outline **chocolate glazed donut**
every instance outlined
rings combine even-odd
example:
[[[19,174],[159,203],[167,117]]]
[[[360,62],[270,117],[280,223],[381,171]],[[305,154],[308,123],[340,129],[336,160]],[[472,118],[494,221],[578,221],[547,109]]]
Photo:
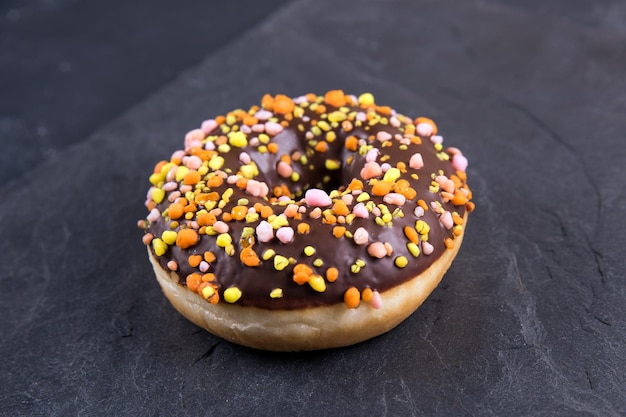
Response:
[[[308,350],[349,345],[386,332],[410,315],[436,287],[457,253],[463,237],[468,213],[474,209],[466,179],[467,160],[457,148],[444,148],[435,123],[427,118],[410,119],[385,106],[378,106],[369,92],[356,98],[336,89],[321,96],[310,94],[292,99],[282,95],[264,96],[261,105],[204,121],[201,128],[186,133],[185,148],[155,166],[146,202],[150,214],[139,223],[158,280],[174,307],[196,324],[228,340],[256,348],[281,351]]]

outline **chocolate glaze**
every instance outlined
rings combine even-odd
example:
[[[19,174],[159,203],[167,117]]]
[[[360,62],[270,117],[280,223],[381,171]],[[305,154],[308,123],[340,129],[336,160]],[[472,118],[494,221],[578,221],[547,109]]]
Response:
[[[256,242],[253,247],[260,256],[269,247],[282,256],[295,258],[298,263],[305,263],[323,277],[328,267],[336,267],[340,274],[335,282],[326,282],[326,291],[319,293],[306,284],[299,285],[293,281],[292,265],[278,272],[271,259],[256,267],[244,266],[239,258],[241,233],[244,227],[256,227],[259,222],[231,221],[229,225],[236,251],[232,257],[216,245],[215,236],[202,235],[198,244],[184,250],[173,244],[163,256],[156,257],[166,271],[168,260],[177,260],[180,283],[184,286],[185,276],[199,270],[188,265],[188,255],[212,251],[217,257],[208,270],[216,275],[220,293],[232,286],[237,286],[243,293],[237,304],[268,309],[294,309],[342,303],[345,290],[353,285],[361,290],[367,287],[382,292],[408,281],[428,268],[446,249],[444,242],[445,237],[454,238],[454,233],[444,227],[433,210],[427,210],[421,218],[430,226],[428,241],[435,249],[430,255],[421,254],[416,258],[409,253],[406,245],[408,241],[403,232],[404,226],[414,227],[417,218],[414,214],[418,199],[424,199],[429,205],[433,201],[439,202],[445,210],[456,212],[463,217],[467,208],[443,201],[440,192],[430,192],[433,173],[449,176],[456,173],[449,161],[441,161],[433,144],[427,137],[422,137],[422,144],[409,144],[407,150],[401,150],[399,141],[391,139],[392,146],[383,147],[381,142],[374,138],[379,131],[402,135],[400,128],[379,124],[373,126],[357,127],[346,133],[340,126],[333,129],[338,136],[325,153],[313,152],[308,140],[296,125],[303,124],[305,133],[311,124],[295,118],[282,132],[270,139],[279,145],[279,153],[259,153],[253,145],[221,155],[225,158],[224,170],[231,169],[234,174],[242,164],[239,160],[240,151],[246,151],[258,166],[260,174],[256,179],[267,183],[271,190],[274,185],[287,184],[296,195],[297,204],[306,206],[306,213],[301,220],[289,219],[289,225],[295,229],[300,222],[310,223],[310,233],[306,235],[295,234],[294,240],[286,245],[275,239],[267,243]],[[350,237],[335,238],[332,233],[333,225],[323,224],[321,219],[311,219],[308,215],[313,209],[300,200],[303,191],[311,187],[336,188],[345,189],[353,178],[360,178],[359,174],[365,163],[365,156],[347,150],[344,145],[346,137],[351,135],[364,139],[390,158],[386,162],[393,166],[400,162],[407,164],[410,156],[417,152],[421,153],[425,166],[416,170],[407,168],[408,173],[402,175],[417,192],[417,198],[407,201],[401,208],[405,217],[394,217],[392,227],[382,227],[376,224],[372,213],[368,219],[357,218],[349,225],[344,225],[351,233],[361,226],[369,231],[369,241],[389,242],[393,248],[393,255],[378,260],[367,253],[367,245],[359,246]],[[307,167],[295,161],[292,167],[302,176],[297,184],[278,176],[276,168],[282,154],[300,152],[308,156]],[[248,198],[250,207],[257,202],[267,203],[267,199],[252,196],[234,186],[225,183],[213,190],[221,194],[228,188],[234,188],[234,194],[223,210],[227,212],[236,205],[239,198]],[[171,230],[168,217],[161,217],[156,223],[147,223],[146,231],[158,237],[165,230]],[[323,166],[327,159],[342,160],[342,169],[330,171]],[[384,199],[373,195],[368,181],[364,181],[364,190],[378,206]],[[410,261],[404,269],[394,265],[394,257],[403,255]],[[351,272],[351,266],[358,259],[365,261],[365,266],[356,274]],[[273,288],[282,288],[284,297],[273,299],[269,295]],[[308,257],[302,251],[309,245],[317,250],[315,255]],[[166,192],[165,201],[157,206],[162,213],[169,205]],[[316,258],[324,260],[321,267],[312,266]],[[275,204],[274,214],[280,214],[284,207]],[[317,117],[315,113],[307,109],[304,116]],[[325,186],[321,180],[327,174],[331,179]],[[219,134],[220,126],[208,135]],[[411,172],[419,175],[417,180],[410,177]],[[345,163],[350,156],[354,158],[351,164]],[[396,206],[386,204],[393,213]],[[357,105],[350,110],[362,111]],[[330,111],[337,109],[327,105]]]

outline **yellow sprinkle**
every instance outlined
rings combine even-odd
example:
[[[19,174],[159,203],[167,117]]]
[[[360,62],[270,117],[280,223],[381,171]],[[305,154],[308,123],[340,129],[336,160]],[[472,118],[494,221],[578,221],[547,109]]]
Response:
[[[220,153],[225,154],[223,153],[228,153],[231,149],[231,147],[227,144],[222,144],[217,147],[219,148],[217,148]]]
[[[375,220],[376,224],[380,226],[384,226],[386,225],[382,218],[378,217],[376,217]]]
[[[359,272],[361,268],[357,265],[356,264],[352,264],[350,270],[351,268],[351,272],[355,274]]]
[[[362,202],[366,201],[370,199],[370,195],[364,191],[357,196],[357,202]]]
[[[173,231],[164,231],[161,236],[161,238],[166,244],[171,245],[175,244],[177,237],[177,233]]]
[[[275,269],[280,271],[286,268],[289,264],[289,260],[285,257],[280,255],[276,255],[274,258],[274,265]]]
[[[153,188],[151,194],[153,201],[158,204],[162,202],[165,196],[165,192],[163,189],[159,188]]]
[[[233,114],[228,114],[226,117],[226,123],[229,125],[233,125],[236,123],[237,119]]]
[[[258,137],[259,141],[263,144],[268,144],[270,140],[270,138],[267,134],[263,133],[260,133]]]
[[[300,175],[299,173],[294,171],[291,175],[291,180],[294,182],[298,182],[300,179]]]
[[[322,259],[318,258],[314,260],[313,265],[317,267],[321,267],[323,264],[324,263]]]
[[[420,250],[417,244],[412,242],[408,242],[410,243],[407,243],[407,247],[412,256],[417,257],[420,255]]]
[[[346,120],[347,116],[346,114],[340,111],[334,111],[328,115],[328,120],[331,122],[341,122],[345,120]]]
[[[399,169],[397,168],[391,168],[386,171],[386,172],[383,178],[383,181],[388,182],[394,182],[398,179],[400,178],[401,173]]]
[[[358,258],[355,262],[356,265],[362,268],[363,267],[366,265],[365,261],[362,259]]]
[[[240,289],[235,286],[233,287],[227,288],[224,292],[224,300],[229,303],[234,303],[239,300],[242,295],[242,293]]]
[[[309,278],[308,283],[312,289],[318,292],[324,292],[326,289],[326,285],[324,279],[319,275],[313,275]]]
[[[268,150],[266,146],[265,145],[261,145],[256,149],[260,152],[259,153],[263,154],[268,152]]]
[[[304,252],[306,256],[313,256],[316,252],[315,248],[311,246],[307,246],[304,248]]]
[[[239,132],[232,132],[228,135],[229,137],[229,141],[230,145],[236,147],[240,148],[246,146],[248,143],[246,136],[243,132],[237,131]]]
[[[182,181],[184,177],[190,170],[185,166],[179,166],[176,171],[175,177],[176,179],[176,181]]]
[[[207,286],[202,289],[202,296],[206,299],[210,298],[215,292],[212,286]]]
[[[233,256],[235,254],[235,250],[234,245],[230,244],[229,244],[223,249],[225,249],[225,253],[229,256]]]
[[[399,256],[395,258],[394,263],[397,267],[402,268],[406,267],[408,265],[408,261],[406,257],[402,256]]]
[[[156,186],[158,186],[160,182],[164,181],[166,176],[165,174],[161,173],[153,173],[149,178],[150,183]]]
[[[326,133],[326,141],[330,143],[334,142],[335,141],[337,137],[334,131],[330,131]]]
[[[319,126],[315,126],[311,127],[311,132],[316,136],[317,136],[321,135],[322,131]]]
[[[220,156],[217,155],[212,158],[209,162],[209,166],[212,170],[216,170],[220,169],[223,166],[224,162],[224,158]]]
[[[158,238],[154,238],[152,241],[153,248],[157,256],[161,256],[166,252],[168,247],[166,243],[162,240]]]
[[[331,126],[325,121],[322,120],[317,123],[317,126],[324,131],[329,131],[331,130]]]
[[[222,195],[222,200],[228,202],[232,196],[234,192],[233,188],[231,187],[227,189],[226,189]]]
[[[281,227],[288,226],[289,222],[285,215],[280,215],[278,216],[277,216],[269,222],[275,230]]]
[[[280,288],[274,288],[270,293],[270,297],[275,299],[278,298],[282,298],[283,296],[283,290]]]
[[[272,258],[275,254],[275,251],[272,249],[268,249],[263,252],[262,257],[263,260],[267,261]]]
[[[364,93],[359,96],[358,99],[359,104],[364,105],[370,105],[374,104],[374,96],[370,93]]]
[[[242,174],[245,178],[250,179],[254,178],[255,176],[259,174],[258,169],[255,165],[249,164],[248,165],[244,165],[240,167],[240,170]]]
[[[247,223],[251,223],[256,222],[259,218],[259,214],[257,213],[247,213],[245,216],[245,220]]]
[[[435,151],[436,149],[439,153],[443,148],[443,145],[440,143],[435,143],[434,145]]]
[[[415,226],[416,231],[421,234],[428,234],[430,230],[430,226],[423,220],[417,220]]]
[[[391,222],[393,218],[392,214],[388,213],[386,213],[382,215],[382,221],[386,223]]]
[[[219,234],[216,240],[216,244],[220,247],[224,248],[231,244],[232,242],[232,238],[230,234],[226,233]]]
[[[328,159],[325,161],[325,165],[326,169],[331,170],[337,170],[341,168],[341,161],[338,160]]]

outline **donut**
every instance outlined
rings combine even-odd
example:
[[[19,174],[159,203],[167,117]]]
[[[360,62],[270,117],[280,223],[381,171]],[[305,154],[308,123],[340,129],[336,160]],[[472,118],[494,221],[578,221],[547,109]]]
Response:
[[[372,94],[348,95],[338,89],[322,95],[308,94],[293,98],[280,94],[263,96],[260,105],[232,111],[205,121],[185,135],[183,148],[155,165],[145,203],[149,214],[138,222],[158,282],[172,306],[193,323],[226,340],[249,347],[275,351],[313,350],[351,345],[387,332],[412,314],[440,282],[460,248],[469,213],[473,211],[472,193],[466,182],[467,159],[457,147],[445,148],[436,124],[429,117],[407,118],[388,106],[377,104]]]

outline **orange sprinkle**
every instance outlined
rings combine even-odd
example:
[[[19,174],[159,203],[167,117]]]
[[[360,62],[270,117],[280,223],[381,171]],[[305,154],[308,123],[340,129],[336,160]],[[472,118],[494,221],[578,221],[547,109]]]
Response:
[[[413,243],[419,243],[417,231],[414,227],[406,226],[405,226],[403,230],[405,235],[409,241]]]
[[[211,273],[207,273],[203,275],[202,276],[202,281],[205,282],[211,282],[216,280],[216,278],[215,274]]]
[[[245,217],[248,211],[248,207],[244,206],[236,206],[231,209],[231,213],[234,219],[238,221],[243,220]]]
[[[372,288],[366,287],[361,293],[361,297],[363,301],[368,302],[372,300],[373,296],[373,291],[370,289]]]
[[[265,94],[262,99],[261,104],[262,107],[267,110],[273,110],[274,100],[274,98],[269,94]]]
[[[313,271],[308,265],[300,263],[294,266],[293,273],[293,280],[300,285],[302,285],[308,281]]]
[[[453,204],[458,206],[466,204],[468,202],[468,198],[467,197],[464,193],[460,191],[455,191],[454,196],[451,200]]]
[[[335,226],[333,229],[333,236],[336,238],[340,238],[344,236],[346,229],[345,227],[341,226]]]
[[[452,215],[453,221],[455,225],[458,225],[463,224],[463,219],[457,212],[453,212]]]
[[[340,215],[344,216],[350,213],[350,211],[346,204],[343,200],[337,200],[333,205],[332,209],[336,215]]]
[[[331,214],[325,214],[324,217],[325,218],[321,221],[325,224],[333,224],[337,223],[337,217]]]
[[[274,98],[273,107],[274,112],[280,114],[286,114],[292,112],[295,106],[295,104],[292,99],[284,95],[279,94]]]
[[[216,121],[218,125],[224,124],[226,120],[226,117],[222,115],[217,115],[219,116],[215,117],[215,121]]]
[[[385,181],[377,181],[372,187],[372,193],[377,196],[384,196],[388,194],[391,190],[393,186],[393,184]]]
[[[407,172],[406,168],[406,164],[403,162],[401,161],[397,163],[396,166],[402,173],[406,173]]]
[[[201,179],[201,176],[198,171],[192,170],[185,175],[183,179],[184,184],[189,185],[194,185],[198,183]]]
[[[326,279],[330,282],[335,282],[338,277],[338,269],[334,267],[331,267],[327,269],[326,274]]]
[[[217,221],[216,216],[211,213],[206,212],[202,212],[198,214],[197,215],[196,220],[200,226],[210,226],[214,224]]]
[[[187,286],[191,291],[195,292],[197,291],[199,286],[202,282],[202,276],[198,273],[192,273],[187,276],[185,281]]]
[[[197,211],[197,207],[195,203],[189,203],[188,205],[184,207],[184,212],[187,213],[191,212],[195,212]]]
[[[391,115],[391,107],[387,106],[376,106],[376,110],[380,113],[384,115]]]
[[[214,262],[216,259],[216,257],[214,253],[210,251],[206,251],[203,256],[205,261],[209,263]]]
[[[222,213],[222,221],[227,222],[228,222],[232,221],[233,217],[231,213],[227,212],[223,212],[225,213]]]
[[[244,177],[239,177],[236,182],[236,186],[239,188],[244,189],[247,187],[248,179]]]
[[[327,107],[322,104],[319,104],[315,110],[317,114],[322,114],[326,113],[327,109],[325,108]]]
[[[345,147],[350,151],[356,151],[358,148],[358,138],[352,135],[345,139]]]
[[[339,107],[346,105],[346,98],[344,92],[341,90],[332,90],[325,93],[324,101],[328,104],[332,106]]]
[[[177,233],[176,245],[183,249],[185,249],[196,244],[198,242],[199,238],[198,234],[195,230],[191,229],[182,229]]]
[[[317,95],[312,93],[309,93],[305,95],[306,100],[310,103],[312,103],[316,101],[317,99]]]
[[[436,135],[438,130],[437,126],[433,120],[429,118],[425,117],[417,117],[419,118],[415,119],[415,124],[417,125],[421,123],[426,123],[430,125],[431,125],[433,133],[431,134]]]
[[[161,172],[161,170],[165,164],[169,163],[168,162],[164,160],[160,161],[155,165],[153,172],[157,174]]]
[[[179,218],[183,216],[183,210],[184,208],[182,204],[178,203],[174,203],[169,206],[168,210],[168,214],[170,218],[174,220]]]
[[[253,207],[256,213],[260,213],[261,210],[263,206],[264,205],[258,202],[254,204]]]
[[[329,147],[327,142],[325,141],[321,141],[316,144],[315,148],[314,148],[316,152],[323,153],[327,151]]]
[[[426,202],[422,199],[419,199],[417,203],[424,211],[426,211],[428,210],[428,206]]]
[[[267,218],[273,214],[273,208],[270,206],[264,205],[262,208],[260,213],[262,218],[266,219]]]
[[[260,266],[261,262],[256,253],[251,247],[246,247],[242,249],[240,255],[240,259],[243,264],[250,267]]]
[[[310,231],[310,225],[307,223],[302,222],[297,225],[297,229],[299,234],[308,234]]]
[[[202,260],[202,256],[197,254],[195,255],[190,255],[188,258],[188,262],[190,266],[195,268],[196,267],[200,264]]]
[[[274,142],[272,142],[267,145],[267,147],[268,151],[273,154],[275,154],[278,152],[279,148],[278,144]]]
[[[445,245],[447,249],[453,249],[454,247],[454,240],[451,238],[447,237],[444,241]]]
[[[222,177],[218,175],[214,175],[207,180],[207,186],[211,188],[215,188],[221,186],[223,183],[223,179]]]
[[[256,117],[249,115],[245,115],[243,118],[243,123],[248,126],[252,126],[258,123],[258,119]]]
[[[349,183],[348,189],[352,191],[357,190],[362,190],[363,188],[363,183],[362,181],[355,178]]]
[[[360,294],[359,290],[355,287],[349,287],[344,294],[344,302],[348,308],[356,308],[359,306],[360,302]]]
[[[469,212],[473,212],[475,208],[475,204],[472,202],[468,202],[465,206],[467,211]]]

